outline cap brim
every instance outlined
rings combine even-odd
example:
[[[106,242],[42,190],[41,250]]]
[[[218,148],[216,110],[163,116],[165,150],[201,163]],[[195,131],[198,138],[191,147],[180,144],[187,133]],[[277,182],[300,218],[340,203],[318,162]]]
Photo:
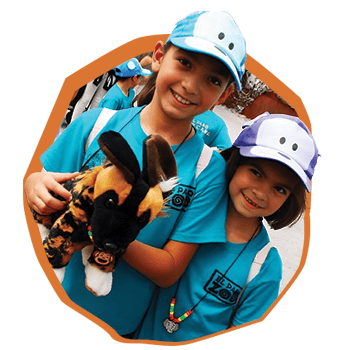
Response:
[[[142,71],[142,75],[147,76],[148,76],[152,75],[152,71],[151,71],[147,69],[144,69],[143,67]]]
[[[228,67],[234,78],[236,84],[240,92],[241,90],[241,84],[238,72],[235,66],[229,57],[219,48],[211,42],[201,38],[189,37],[179,37],[177,38],[171,38],[170,41],[176,46],[189,51],[201,53],[206,54],[213,57],[218,59],[224,63]]]
[[[305,186],[308,192],[310,192],[311,188],[310,180],[298,163],[296,162],[287,155],[275,150],[268,148],[260,146],[238,146],[240,154],[245,157],[256,158],[262,158],[274,160],[281,162],[287,166],[297,174]]]

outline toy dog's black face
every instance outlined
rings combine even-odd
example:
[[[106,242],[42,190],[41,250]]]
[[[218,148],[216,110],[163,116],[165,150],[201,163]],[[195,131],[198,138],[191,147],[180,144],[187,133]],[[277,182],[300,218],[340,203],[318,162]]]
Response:
[[[136,178],[131,184],[126,180],[123,172],[118,168],[114,166],[110,166],[100,172],[96,180],[94,198],[94,210],[91,220],[91,229],[94,245],[99,249],[109,252],[117,257],[123,254],[128,245],[134,240],[141,229],[149,223],[160,213],[164,201],[162,192],[158,186],[152,188],[140,177]]]

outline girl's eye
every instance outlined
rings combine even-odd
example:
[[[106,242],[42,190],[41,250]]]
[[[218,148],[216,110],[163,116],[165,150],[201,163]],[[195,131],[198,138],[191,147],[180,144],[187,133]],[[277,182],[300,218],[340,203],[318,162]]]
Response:
[[[278,192],[284,195],[288,194],[287,193],[286,189],[282,188],[284,187],[278,186],[276,187],[275,187]]]
[[[255,176],[260,178],[261,176],[260,172],[255,169],[252,168],[251,171]]]
[[[183,65],[187,67],[190,67],[191,66],[189,61],[186,59],[179,59],[179,62]]]
[[[214,77],[210,77],[209,79],[214,85],[221,86],[221,84],[220,80]]]

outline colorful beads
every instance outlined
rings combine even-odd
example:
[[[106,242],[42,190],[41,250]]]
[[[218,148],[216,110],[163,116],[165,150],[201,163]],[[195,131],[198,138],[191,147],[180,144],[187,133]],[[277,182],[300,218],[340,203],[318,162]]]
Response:
[[[89,224],[88,229],[88,234],[90,238],[90,239],[93,243],[93,239],[91,230],[91,226]]]
[[[191,310],[189,310],[186,312],[181,316],[177,318],[174,318],[174,312],[176,300],[176,298],[173,298],[171,301],[170,305],[169,316],[170,320],[176,323],[180,323],[181,322],[191,315],[194,312]]]

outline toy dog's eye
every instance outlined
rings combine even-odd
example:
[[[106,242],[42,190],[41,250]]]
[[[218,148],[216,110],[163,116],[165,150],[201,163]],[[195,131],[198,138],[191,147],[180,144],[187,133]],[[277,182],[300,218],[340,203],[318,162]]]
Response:
[[[112,209],[116,207],[116,203],[115,202],[112,198],[108,198],[105,202],[105,206],[110,209]]]

